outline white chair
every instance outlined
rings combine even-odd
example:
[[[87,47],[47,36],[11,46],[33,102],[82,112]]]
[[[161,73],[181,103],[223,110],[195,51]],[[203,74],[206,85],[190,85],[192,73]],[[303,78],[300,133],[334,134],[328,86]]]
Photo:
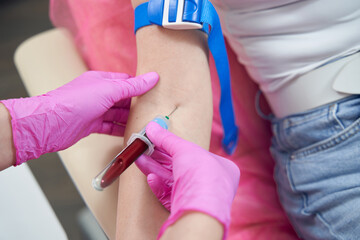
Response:
[[[42,239],[67,240],[68,239],[65,232],[41,189],[27,164],[16,167],[11,167],[0,172],[0,191],[1,195],[0,200],[0,239],[14,240],[19,239],[35,240]]]
[[[40,95],[65,84],[86,71],[87,69],[82,59],[77,50],[70,34],[65,29],[54,29],[41,33],[23,42],[18,48],[15,54],[15,64],[26,88],[30,96]],[[111,239],[115,239],[115,228],[116,218],[118,182],[114,183],[103,192],[99,192],[93,189],[91,184],[92,178],[100,172],[119,151],[123,142],[122,138],[117,137],[94,134],[84,139],[68,149],[58,153],[64,165],[81,195],[106,234]]]

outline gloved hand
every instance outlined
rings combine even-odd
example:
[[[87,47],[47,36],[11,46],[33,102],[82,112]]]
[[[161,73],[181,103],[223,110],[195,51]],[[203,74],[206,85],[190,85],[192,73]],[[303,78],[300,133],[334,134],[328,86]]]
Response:
[[[43,95],[27,98],[5,100],[1,101],[9,111],[12,119],[11,120],[14,144],[16,151],[16,166],[28,160],[37,158],[41,155],[49,152],[53,152],[65,149],[92,133],[103,133],[115,135],[123,135],[126,122],[127,121],[131,97],[143,94],[155,86],[158,80],[158,74],[154,73],[149,73],[133,78],[126,74],[94,71],[90,71],[83,74],[65,85]]]
[[[152,190],[161,202],[170,212],[170,216],[161,228],[158,238],[163,234],[167,227],[177,221],[185,211],[196,211],[204,213],[213,217],[223,224],[224,228],[224,240],[230,223],[230,213],[232,202],[238,186],[240,176],[240,172],[237,166],[229,160],[211,153],[196,145],[180,138],[162,128],[154,122],[150,122],[146,128],[146,134],[151,141],[155,146],[155,152],[150,156],[143,155],[135,162],[140,169],[147,177],[148,182]]]

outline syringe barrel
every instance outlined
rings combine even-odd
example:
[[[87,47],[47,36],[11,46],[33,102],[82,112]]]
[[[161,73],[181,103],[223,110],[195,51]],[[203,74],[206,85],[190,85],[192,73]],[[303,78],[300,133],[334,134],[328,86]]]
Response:
[[[148,145],[148,148],[146,152],[145,153],[146,155],[150,155],[152,154],[154,150],[154,146],[151,141],[150,141],[146,135],[146,125],[140,132],[132,134],[129,139],[127,143],[127,145],[130,145],[134,140],[138,138],[140,139]],[[170,124],[169,118],[159,115],[155,117],[151,122],[155,122],[161,126],[163,128],[167,130],[169,128]]]
[[[101,191],[113,182],[139,157],[144,153],[148,155],[151,155],[154,149],[154,146],[151,142],[146,135],[146,126],[140,132],[132,134],[127,143],[127,146],[108,164],[106,168],[97,175],[93,180],[93,187],[97,190]],[[168,129],[170,124],[168,117],[164,117],[160,115],[155,117],[152,121],[157,123],[165,129]]]

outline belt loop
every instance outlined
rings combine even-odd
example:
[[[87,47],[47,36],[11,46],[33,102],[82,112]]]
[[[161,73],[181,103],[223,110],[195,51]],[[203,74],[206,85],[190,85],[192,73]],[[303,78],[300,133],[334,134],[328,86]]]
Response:
[[[336,121],[341,128],[341,130],[345,129],[345,126],[344,125],[338,117],[337,115],[338,109],[338,103],[335,103],[330,106],[330,115],[332,119]]]
[[[269,115],[264,114],[262,110],[261,111],[260,102],[260,98],[262,94],[262,91],[259,89],[256,94],[255,97],[255,108],[258,115],[262,118],[266,120],[271,121],[274,119],[274,115],[272,114],[267,114]]]

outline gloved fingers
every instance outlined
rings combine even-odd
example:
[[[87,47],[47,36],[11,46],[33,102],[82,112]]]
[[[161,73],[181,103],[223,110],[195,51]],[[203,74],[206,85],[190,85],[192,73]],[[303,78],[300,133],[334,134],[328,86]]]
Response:
[[[172,157],[166,153],[162,151],[159,149],[155,148],[155,149],[151,156],[152,158],[162,165],[162,166],[170,171],[172,171]]]
[[[116,108],[114,107],[112,108],[111,108],[105,113],[103,117],[103,121],[108,122],[115,122],[123,124],[126,124],[129,114],[129,109],[120,108]]]
[[[155,174],[149,174],[147,177],[147,181],[152,191],[159,200],[168,211],[170,211],[171,207],[171,190],[172,192],[171,186],[167,185],[165,180]]]
[[[152,163],[154,160],[150,158],[151,157],[145,155],[141,155],[135,162],[135,163],[142,173],[147,176],[155,170],[156,172],[156,168],[153,167]]]
[[[125,128],[125,124],[118,123],[114,122],[102,122],[100,130],[96,133],[109,134],[107,135],[120,136],[124,136]]]
[[[233,162],[231,160],[225,159],[226,160],[225,162],[227,165],[228,170],[229,168],[229,175],[232,176],[232,179],[235,186],[238,186],[240,179],[241,174],[240,171],[239,167]]]
[[[240,178],[240,170],[238,166],[232,161],[229,159],[219,156],[215,154],[211,153],[211,154],[216,161],[218,161],[218,173],[220,172],[220,168],[221,169],[225,170],[223,172],[224,179],[226,177],[232,184],[234,191],[234,195],[236,194],[237,188],[239,184]]]
[[[174,156],[178,151],[182,151],[183,147],[182,146],[186,145],[186,141],[177,136],[170,132],[164,129],[158,124],[154,122],[150,122],[146,127],[146,134],[149,138],[152,143],[158,148],[171,156]]]
[[[150,73],[145,74],[119,81],[116,81],[119,92],[118,97],[118,99],[115,99],[115,102],[121,101],[119,100],[123,99],[141,95],[145,93],[151,89],[155,86],[159,79],[159,75],[158,74],[154,72],[150,72]]]
[[[47,93],[43,95],[51,94],[52,95],[59,95],[59,89],[62,96],[65,93],[69,93],[74,92],[74,89],[81,90],[85,90],[85,92],[99,92],[99,88],[103,87],[105,81],[109,83],[117,82],[124,81],[130,78],[131,76],[125,73],[104,72],[100,71],[87,71],[71,81],[62,86]]]
[[[97,72],[101,77],[109,79],[127,79],[132,77],[129,74],[125,73],[110,72],[100,71],[89,71],[92,72]]]
[[[168,193],[169,197],[168,197],[165,202],[165,199],[162,203],[165,208],[170,212],[171,210],[171,192]]]
[[[162,166],[159,162],[151,157],[146,155],[141,155],[135,162],[135,163],[140,170],[141,171],[147,176],[153,173],[159,176],[164,179],[173,179],[172,172],[167,169],[167,168]]]
[[[131,104],[131,98],[128,98],[121,100],[113,105],[113,107],[117,107],[129,109]]]

